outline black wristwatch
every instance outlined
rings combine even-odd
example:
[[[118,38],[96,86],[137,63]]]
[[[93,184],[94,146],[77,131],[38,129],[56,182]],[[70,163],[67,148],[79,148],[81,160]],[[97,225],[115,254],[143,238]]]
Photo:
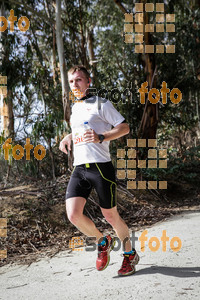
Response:
[[[98,135],[100,141],[98,142],[101,143],[102,143],[105,138],[105,136],[101,134]]]

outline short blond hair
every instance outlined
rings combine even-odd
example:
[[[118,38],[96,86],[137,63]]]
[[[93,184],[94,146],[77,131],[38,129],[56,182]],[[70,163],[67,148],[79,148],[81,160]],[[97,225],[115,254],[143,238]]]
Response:
[[[68,71],[68,77],[70,73],[71,74],[72,74],[77,71],[82,71],[85,75],[88,81],[90,77],[90,75],[85,66],[81,65],[75,65],[71,67]]]

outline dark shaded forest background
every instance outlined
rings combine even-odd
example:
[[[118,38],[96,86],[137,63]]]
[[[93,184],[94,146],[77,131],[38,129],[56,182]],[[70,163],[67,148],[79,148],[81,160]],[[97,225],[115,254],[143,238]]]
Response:
[[[30,21],[30,28],[25,32],[19,31],[16,21],[14,33],[8,30],[0,33],[0,74],[7,77],[7,97],[3,98],[4,116],[4,125],[1,121],[0,146],[0,202],[5,195],[12,197],[12,193],[6,195],[6,188],[26,184],[33,184],[44,188],[48,185],[46,197],[49,206],[64,200],[64,192],[68,183],[64,179],[69,177],[72,166],[72,154],[68,157],[58,149],[61,138],[70,132],[69,120],[72,103],[69,99],[69,89],[67,79],[67,71],[73,64],[84,64],[89,70],[92,77],[92,86],[99,90],[104,88],[109,91],[116,88],[121,92],[129,88],[128,96],[112,102],[125,118],[130,127],[130,135],[111,142],[110,148],[113,162],[116,167],[116,157],[117,149],[125,147],[127,138],[157,138],[159,148],[166,148],[168,152],[168,169],[142,169],[137,173],[137,177],[152,180],[169,180],[169,192],[179,193],[183,186],[191,191],[199,187],[200,147],[200,118],[199,114],[200,98],[200,2],[196,0],[180,1],[165,1],[165,13],[175,14],[175,25],[176,31],[172,33],[145,33],[145,42],[155,44],[175,44],[175,54],[139,54],[134,52],[134,43],[128,45],[124,41],[124,13],[135,13],[134,8],[136,1],[104,0],[100,1],[30,0],[25,1],[7,0],[0,0],[0,15],[9,18],[11,8],[18,19],[22,16],[28,17]],[[147,106],[140,103],[138,90],[144,81],[148,81],[148,89],[153,88],[161,89],[161,85],[164,80],[170,90],[177,88],[182,92],[183,98],[180,103],[175,104],[170,101],[169,94],[167,104],[163,105],[161,101],[155,105],[146,100]],[[9,161],[4,159],[3,145],[7,138],[12,138],[12,146],[18,144],[24,146],[26,142],[26,138],[30,138],[31,144],[35,146],[41,143],[46,149],[46,157],[40,161],[35,158],[32,151],[30,160],[26,160],[25,155],[20,161],[14,160],[10,150]],[[158,191],[152,191],[150,196],[170,201],[169,195]],[[155,13],[144,17],[152,24],[155,20]],[[52,190],[57,192],[57,200],[52,200]],[[0,217],[9,217],[2,209]],[[163,3],[163,1],[149,1],[148,3]],[[121,187],[125,188],[125,181],[121,180]],[[140,198],[140,192],[131,192]],[[59,181],[62,186],[59,194]],[[23,205],[30,207],[25,200]],[[48,212],[46,207],[43,213]],[[146,154],[138,152],[141,156]],[[107,98],[111,97],[108,92]],[[87,211],[92,215],[92,211]]]
[[[130,92],[126,91],[127,96],[112,102],[115,106],[125,117],[131,128],[129,138],[157,138],[160,145],[167,147],[170,156],[183,159],[178,163],[189,161],[195,164],[195,159],[199,160],[199,110],[200,72],[199,1],[165,1],[165,13],[175,13],[176,19],[176,33],[146,33],[148,40],[155,44],[175,44],[177,51],[173,54],[135,54],[134,49],[134,44],[124,44],[124,13],[134,13],[134,5],[132,1],[56,1],[27,1],[23,3],[13,0],[1,2],[1,15],[9,17],[12,8],[18,19],[22,16],[27,16],[30,21],[30,28],[25,32],[20,32],[15,21],[14,33],[7,30],[1,33],[1,74],[7,77],[8,96],[3,100],[7,106],[7,114],[8,120],[1,137],[1,152],[3,156],[2,145],[6,138],[11,137],[13,141],[13,146],[17,144],[25,145],[27,136],[33,145],[41,144],[45,146],[47,151],[46,158],[38,162],[32,154],[30,162],[23,159],[19,161],[13,160],[11,154],[9,163],[1,158],[2,171],[0,177],[1,181],[6,180],[6,176],[35,176],[39,178],[54,178],[60,175],[68,169],[68,160],[65,154],[60,153],[58,149],[59,142],[66,133],[70,132],[69,119],[72,102],[68,98],[69,91],[66,74],[67,70],[74,64],[83,64],[90,70],[93,80],[93,85],[98,91],[103,88],[110,91],[116,88],[121,92],[129,88]],[[140,105],[138,89],[144,81],[148,81],[148,89],[154,87],[160,90],[162,81],[166,81],[169,89],[177,88],[182,92],[183,98],[179,104],[173,104],[168,97],[167,105],[160,102],[154,105],[149,102],[144,112],[144,105]],[[116,149],[125,139],[111,143],[111,153],[116,157]],[[151,13],[148,21],[154,20],[155,14]],[[174,166],[176,171],[177,164],[175,160]],[[107,98],[111,97],[108,92]]]

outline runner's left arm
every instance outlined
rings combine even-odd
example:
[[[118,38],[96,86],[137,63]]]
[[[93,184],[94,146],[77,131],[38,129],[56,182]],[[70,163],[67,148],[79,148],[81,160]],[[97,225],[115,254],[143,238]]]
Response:
[[[105,141],[107,141],[114,140],[125,135],[129,133],[130,129],[128,124],[126,123],[121,123],[109,131],[101,133],[105,136],[104,142]],[[93,130],[89,131],[91,132],[86,132],[84,135],[84,140],[89,143],[93,142],[94,143],[98,143],[99,141],[99,137],[97,133]]]

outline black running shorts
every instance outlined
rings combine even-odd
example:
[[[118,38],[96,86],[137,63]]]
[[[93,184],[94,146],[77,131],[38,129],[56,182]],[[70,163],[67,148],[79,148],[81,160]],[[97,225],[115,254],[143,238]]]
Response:
[[[82,197],[87,200],[92,189],[94,187],[98,195],[100,207],[105,208],[111,208],[116,206],[117,199],[117,186],[115,176],[115,170],[111,161],[110,162],[98,163],[82,164],[74,167],[70,180],[68,184],[65,198],[66,200],[73,197]]]

